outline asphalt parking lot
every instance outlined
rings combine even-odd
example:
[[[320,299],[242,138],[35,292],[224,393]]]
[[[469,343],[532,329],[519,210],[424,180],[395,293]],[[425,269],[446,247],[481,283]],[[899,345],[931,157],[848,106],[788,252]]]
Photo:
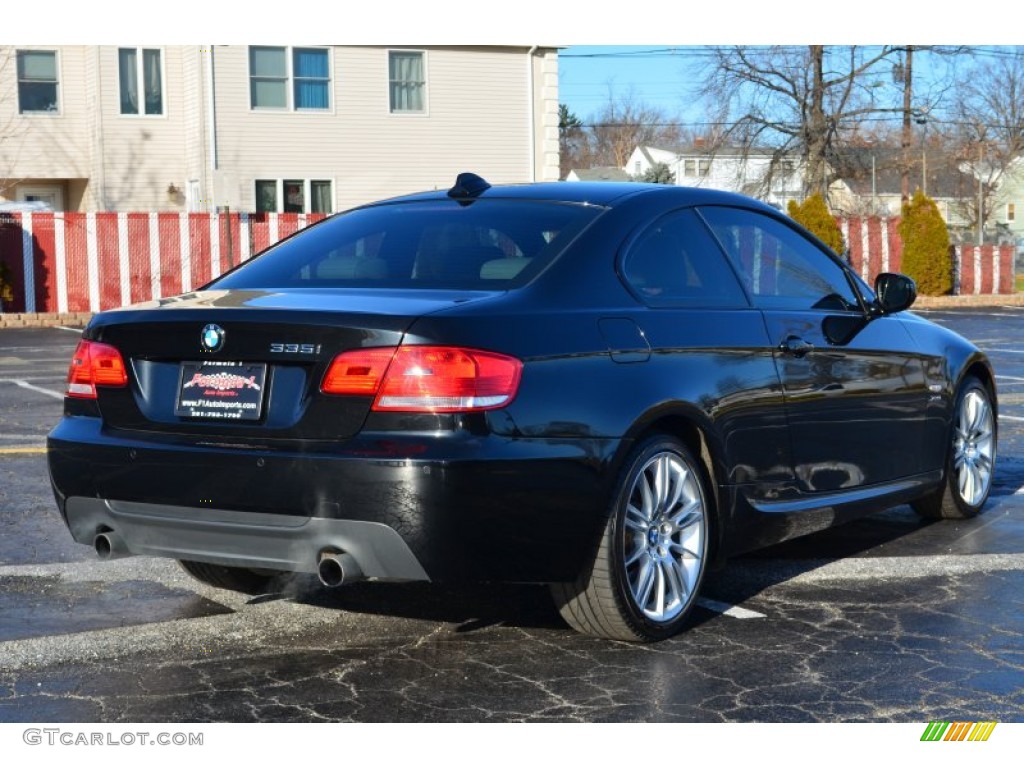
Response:
[[[0,722],[570,721],[833,722],[1024,721],[1024,344],[1024,307],[923,312],[971,339],[991,355],[1000,397],[999,452],[994,492],[984,515],[971,521],[923,522],[906,506],[732,561],[709,578],[693,627],[672,640],[644,647],[577,636],[562,622],[543,588],[506,586],[452,587],[368,584],[328,591],[298,580],[284,594],[250,598],[199,585],[170,561],[140,558],[100,562],[90,548],[74,543],[58,517],[46,477],[44,434],[59,418],[66,365],[79,335],[74,329],[0,329]]]

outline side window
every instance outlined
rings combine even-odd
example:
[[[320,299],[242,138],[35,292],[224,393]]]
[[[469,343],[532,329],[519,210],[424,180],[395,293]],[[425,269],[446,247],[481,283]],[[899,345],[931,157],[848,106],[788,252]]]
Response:
[[[426,109],[426,78],[423,51],[389,51],[389,96],[391,113],[424,113]]]
[[[57,51],[27,50],[16,52],[19,112],[23,114],[37,112],[59,112]]]
[[[845,310],[860,311],[860,306],[841,266],[811,241],[782,222],[762,213],[745,209],[724,207],[706,207],[699,210],[725,250],[757,306],[764,308]]]
[[[674,212],[660,219],[633,241],[623,257],[622,273],[632,292],[648,306],[745,307],[749,304],[736,278],[719,248],[692,210],[687,209]]]
[[[160,115],[164,114],[161,53],[159,49],[118,48],[119,71],[120,113],[124,115]]]

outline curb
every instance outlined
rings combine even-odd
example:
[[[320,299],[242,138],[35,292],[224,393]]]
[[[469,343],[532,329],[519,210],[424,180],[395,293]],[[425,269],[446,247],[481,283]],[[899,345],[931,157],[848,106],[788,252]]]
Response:
[[[62,326],[79,327],[85,327],[94,314],[90,312],[70,312],[66,313],[0,313],[0,329],[9,328],[33,328]]]
[[[950,296],[919,296],[911,309],[963,308],[1019,306],[1024,306],[1024,293],[1016,293],[1014,294],[989,294]]]

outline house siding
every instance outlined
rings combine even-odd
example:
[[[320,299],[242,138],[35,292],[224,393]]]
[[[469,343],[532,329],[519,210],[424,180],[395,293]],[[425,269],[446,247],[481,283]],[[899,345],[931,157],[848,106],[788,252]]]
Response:
[[[0,176],[18,179],[49,179],[86,178],[90,177],[92,152],[91,139],[92,133],[87,106],[94,94],[87,81],[87,60],[90,50],[85,46],[54,46],[26,45],[0,47],[0,75],[2,82],[0,105]],[[19,114],[16,58],[16,52],[28,50],[57,50],[58,92],[59,112]]]
[[[116,147],[117,151],[101,152],[102,174],[105,181],[101,208],[111,211],[145,210],[166,211],[180,211],[180,202],[169,198],[168,189],[171,184],[181,190],[185,175],[185,113],[181,46],[145,46],[160,49],[163,63],[163,114],[150,116],[122,115],[120,109],[118,46],[104,46],[100,48],[98,79],[102,125],[102,145],[107,148]]]
[[[250,108],[249,46],[162,46],[164,114],[159,116],[120,115],[117,46],[58,46],[61,110],[60,115],[18,115],[14,46],[0,49],[10,57],[10,73],[0,71],[2,87],[13,90],[14,99],[0,99],[0,126],[11,123],[22,141],[0,140],[0,186],[31,177],[62,182],[68,210],[183,211],[188,203],[198,210],[255,210],[255,179],[331,180],[335,210],[402,193],[449,186],[460,171],[472,170],[496,184],[558,178],[557,87],[557,49],[525,46],[481,47],[403,46],[426,53],[427,108],[423,114],[392,114],[389,109],[388,46],[329,46],[331,107],[325,111],[255,110]],[[186,200],[190,181],[197,182],[197,200]],[[213,110],[210,114],[210,66],[214,72]],[[215,144],[211,136],[211,117],[216,123]]]
[[[250,109],[249,100],[248,52],[247,46],[216,47],[219,181],[216,191],[219,203],[243,210],[255,209],[254,179],[332,179],[337,210],[391,195],[449,186],[460,171],[473,170],[495,184],[530,180],[529,164],[531,135],[529,120],[528,62],[524,49],[474,49],[407,48],[425,52],[427,88],[426,109],[422,114],[391,114],[388,103],[388,47],[341,47],[332,49],[331,108],[322,112]],[[542,160],[542,166],[557,165],[557,155]],[[557,97],[555,93],[549,110],[557,117]]]
[[[210,65],[209,46],[187,47],[182,50],[182,73],[184,140],[184,182],[186,191],[189,181],[194,180],[199,183],[199,196],[197,200],[189,200],[188,204],[196,211],[211,209],[209,194],[208,156],[206,146],[208,111],[207,105],[208,95],[204,84],[207,70]]]

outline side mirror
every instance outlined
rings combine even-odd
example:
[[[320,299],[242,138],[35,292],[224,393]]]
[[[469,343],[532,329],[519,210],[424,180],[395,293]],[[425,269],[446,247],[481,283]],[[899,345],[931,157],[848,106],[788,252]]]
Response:
[[[905,310],[913,304],[917,296],[916,284],[912,279],[904,275],[896,273],[880,273],[875,280],[875,291],[877,299],[877,305],[883,314],[891,314]]]

